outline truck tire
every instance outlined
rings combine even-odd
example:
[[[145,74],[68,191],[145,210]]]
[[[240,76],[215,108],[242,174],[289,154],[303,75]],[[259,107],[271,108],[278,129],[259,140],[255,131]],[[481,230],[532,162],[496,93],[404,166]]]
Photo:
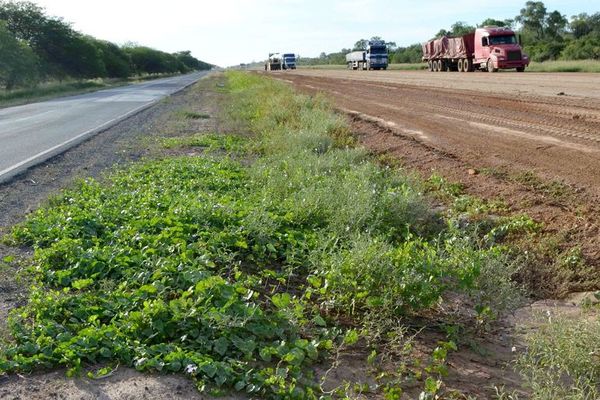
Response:
[[[488,59],[487,64],[487,71],[491,73],[499,72],[497,68],[494,68],[492,59]]]
[[[459,59],[458,62],[458,72],[464,72],[463,67],[463,59]]]
[[[518,72],[523,72],[525,71],[525,67],[524,66],[522,67],[517,67],[516,70]]]
[[[430,61],[429,59],[427,63],[428,69],[429,72],[433,72],[433,67],[431,59]]]
[[[473,64],[471,59],[464,59],[463,62],[463,71],[466,72],[473,72]]]

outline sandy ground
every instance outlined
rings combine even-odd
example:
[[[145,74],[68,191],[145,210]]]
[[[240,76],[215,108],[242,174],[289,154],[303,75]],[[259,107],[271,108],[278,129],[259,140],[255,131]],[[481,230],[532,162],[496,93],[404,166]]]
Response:
[[[517,97],[521,95],[548,96],[559,95],[569,97],[574,97],[600,99],[600,74],[588,73],[517,73],[512,70],[502,71],[495,74],[490,74],[486,72],[461,73],[455,72],[446,72],[434,73],[426,71],[359,71],[337,70],[308,70],[298,69],[294,71],[281,71],[285,75],[291,74],[312,77],[323,77],[341,79],[354,81],[390,83],[415,86],[421,88],[425,87],[480,91],[491,93],[502,93]]]

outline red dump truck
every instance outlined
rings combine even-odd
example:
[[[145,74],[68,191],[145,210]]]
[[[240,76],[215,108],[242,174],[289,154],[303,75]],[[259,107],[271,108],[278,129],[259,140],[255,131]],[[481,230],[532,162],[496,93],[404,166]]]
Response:
[[[477,69],[496,72],[500,69],[515,69],[522,73],[529,64],[529,57],[523,53],[520,43],[512,29],[493,27],[478,28],[475,32],[458,37],[450,37],[446,36],[426,42],[422,45],[423,53],[423,61],[427,62],[429,71],[435,72],[442,71],[448,71],[471,72]]]

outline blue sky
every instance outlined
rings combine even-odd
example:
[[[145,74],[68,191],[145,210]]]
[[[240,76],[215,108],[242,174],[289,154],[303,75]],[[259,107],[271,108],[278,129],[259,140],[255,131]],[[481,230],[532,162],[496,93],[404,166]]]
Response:
[[[525,0],[455,0],[451,2],[439,0],[407,1],[375,0],[207,0],[104,0],[100,1],[64,0],[33,0],[51,15],[61,16],[81,32],[121,44],[130,41],[167,51],[190,50],[197,58],[222,66],[266,59],[269,52],[292,52],[305,56],[317,56],[322,52],[331,52],[352,46],[358,39],[379,36],[403,46],[427,40],[442,28],[447,28],[456,21],[463,21],[474,25],[489,17],[497,19],[513,18],[525,4]],[[576,1],[557,0],[543,2],[549,11],[558,10],[568,17],[583,12],[590,14],[600,11],[600,5],[595,1]]]

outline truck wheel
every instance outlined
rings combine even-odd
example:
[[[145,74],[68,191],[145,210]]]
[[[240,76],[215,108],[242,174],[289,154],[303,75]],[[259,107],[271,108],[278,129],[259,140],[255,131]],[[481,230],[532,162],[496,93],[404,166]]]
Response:
[[[428,69],[429,72],[433,72],[433,67],[432,62],[430,59],[427,63]]]
[[[523,72],[525,71],[525,67],[524,66],[522,67],[517,67],[516,70],[518,72]]]
[[[490,58],[487,63],[487,71],[491,73],[494,73],[498,71],[498,69],[493,67],[493,62]]]
[[[458,72],[464,72],[463,67],[463,59],[459,59],[458,62]]]
[[[466,72],[472,72],[473,70],[473,64],[471,59],[464,59],[463,62],[463,71]]]

